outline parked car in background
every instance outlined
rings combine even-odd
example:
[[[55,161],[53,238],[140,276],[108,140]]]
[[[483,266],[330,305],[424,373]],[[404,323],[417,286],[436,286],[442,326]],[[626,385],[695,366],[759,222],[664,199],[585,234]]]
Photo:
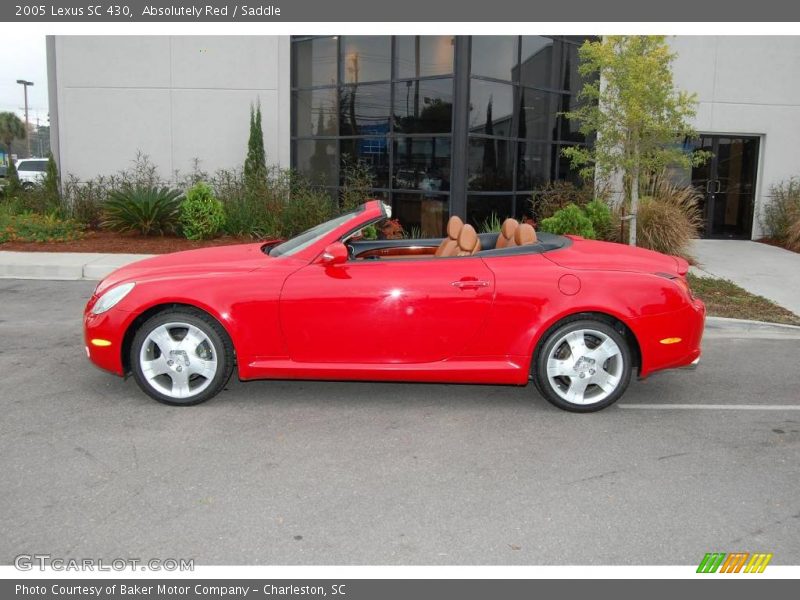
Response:
[[[532,226],[507,219],[500,233],[477,234],[473,227],[452,215],[445,239],[366,239],[362,231],[391,217],[389,206],[372,200],[351,213],[339,216],[287,241],[201,249],[147,259],[116,270],[98,285],[84,311],[86,354],[97,365],[121,376],[132,373],[143,392],[166,404],[190,405],[205,401],[220,392],[235,369],[241,379],[306,379],[472,383],[526,385],[531,379],[545,398],[560,408],[579,412],[594,411],[610,405],[623,394],[634,370],[641,378],[663,369],[693,366],[699,361],[705,311],[703,303],[693,296],[685,278],[689,265],[683,259],[629,246],[535,232]]]
[[[27,158],[19,160],[15,163],[21,185],[24,187],[29,187],[41,182],[44,178],[47,167],[48,158]]]

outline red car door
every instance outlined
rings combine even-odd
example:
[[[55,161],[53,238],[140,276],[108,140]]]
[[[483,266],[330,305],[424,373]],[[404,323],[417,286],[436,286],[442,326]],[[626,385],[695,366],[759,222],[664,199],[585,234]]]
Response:
[[[334,266],[313,263],[292,274],[285,282],[280,299],[280,320],[291,360],[299,362],[330,363],[421,363],[441,360],[458,354],[481,329],[492,307],[494,291],[494,276],[481,259],[476,257],[449,258],[360,260]]]

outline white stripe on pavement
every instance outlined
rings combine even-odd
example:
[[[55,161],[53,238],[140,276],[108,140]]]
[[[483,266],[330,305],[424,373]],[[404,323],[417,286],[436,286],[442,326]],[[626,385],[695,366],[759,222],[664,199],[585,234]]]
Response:
[[[800,405],[769,405],[747,404],[738,405],[722,404],[619,404],[618,407],[625,409],[648,409],[681,410],[761,410],[784,411],[800,410]]]

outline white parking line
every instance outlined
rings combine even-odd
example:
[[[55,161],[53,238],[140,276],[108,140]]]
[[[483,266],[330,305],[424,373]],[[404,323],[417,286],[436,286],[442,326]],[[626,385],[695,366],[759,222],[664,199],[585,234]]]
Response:
[[[800,405],[770,405],[748,404],[737,405],[723,404],[620,404],[617,407],[624,409],[636,409],[691,410],[752,410],[785,411],[800,410]]]

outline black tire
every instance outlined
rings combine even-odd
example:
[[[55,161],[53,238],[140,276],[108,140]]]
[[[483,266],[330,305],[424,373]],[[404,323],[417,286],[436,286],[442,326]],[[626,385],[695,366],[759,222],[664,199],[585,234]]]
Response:
[[[187,307],[164,310],[148,319],[137,331],[132,342],[129,357],[132,373],[140,389],[154,399],[165,404],[176,406],[190,406],[199,404],[212,398],[224,388],[232,374],[235,360],[233,346],[228,335],[219,323],[206,313]],[[217,361],[216,372],[205,389],[186,398],[177,398],[161,392],[151,385],[143,373],[140,358],[142,347],[148,337],[156,328],[169,323],[185,323],[198,328],[206,335],[211,344],[210,349]]]
[[[633,369],[633,357],[628,340],[608,322],[599,319],[578,317],[560,323],[545,335],[538,346],[534,356],[533,378],[537,389],[543,397],[555,406],[567,411],[584,413],[602,410],[617,401],[625,392],[629,384]],[[576,403],[565,399],[547,375],[548,360],[556,347],[564,344],[563,337],[578,330],[602,334],[613,340],[619,349],[620,367],[614,362],[614,370],[620,374],[615,388],[606,396],[594,402],[589,401],[585,404]],[[571,377],[555,378],[560,384],[559,388],[564,394],[564,387],[568,387]],[[590,389],[599,396],[605,391],[597,385]],[[600,339],[600,336],[594,337],[588,332],[584,339]],[[610,361],[603,364],[610,365]]]

